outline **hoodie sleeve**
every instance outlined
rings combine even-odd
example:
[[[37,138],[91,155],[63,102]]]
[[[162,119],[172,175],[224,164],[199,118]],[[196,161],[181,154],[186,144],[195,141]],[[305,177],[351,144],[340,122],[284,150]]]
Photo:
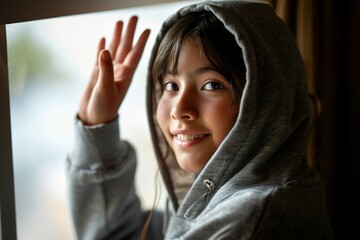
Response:
[[[112,122],[104,125],[90,126],[84,126],[80,120],[76,120],[75,127],[75,142],[73,150],[68,154],[67,161],[67,168],[68,190],[71,211],[77,239],[84,240],[116,238],[117,239],[136,239],[141,229],[143,221],[143,214],[141,209],[140,202],[135,191],[134,180],[136,165],[136,158],[134,149],[128,142],[120,140],[119,133],[118,120],[117,119]]]

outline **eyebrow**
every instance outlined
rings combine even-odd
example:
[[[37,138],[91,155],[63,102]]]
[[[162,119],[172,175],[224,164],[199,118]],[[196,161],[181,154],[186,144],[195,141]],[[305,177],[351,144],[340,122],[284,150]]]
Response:
[[[208,72],[215,72],[222,75],[218,70],[211,66],[205,66],[207,67],[202,67],[197,69],[192,72],[192,75],[197,75],[202,74]],[[174,76],[178,74],[178,71],[176,70],[167,70],[165,73],[166,76],[168,74]]]

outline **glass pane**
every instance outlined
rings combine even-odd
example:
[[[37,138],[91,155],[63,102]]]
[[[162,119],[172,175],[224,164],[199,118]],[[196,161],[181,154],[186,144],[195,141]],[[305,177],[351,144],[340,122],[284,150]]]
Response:
[[[125,113],[121,119],[122,136],[136,146],[139,161],[136,181],[139,195],[142,199],[144,208],[151,208],[154,197],[156,163],[150,140],[145,107],[145,85],[149,55],[156,35],[163,20],[188,1],[147,7],[113,11],[13,24],[7,25],[8,51],[10,85],[11,117],[14,165],[16,206],[18,239],[23,240],[74,239],[68,208],[65,175],[65,157],[73,142],[73,124],[80,98],[94,62],[98,40],[104,36],[110,39],[115,22],[120,19],[126,21],[134,14],[139,16],[138,29],[151,28],[152,32],[148,44],[121,110]],[[161,207],[165,195],[162,193]]]

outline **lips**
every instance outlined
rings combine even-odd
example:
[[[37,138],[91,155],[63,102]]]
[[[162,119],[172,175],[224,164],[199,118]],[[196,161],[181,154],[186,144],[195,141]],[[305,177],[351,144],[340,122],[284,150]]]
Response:
[[[191,141],[205,137],[205,134],[198,135],[188,134],[177,134],[176,137],[178,140],[183,141]]]
[[[210,135],[209,133],[205,132],[196,131],[187,129],[180,129],[182,130],[177,130],[171,131],[171,133],[178,144],[184,147],[192,146],[193,145],[202,142],[206,137]]]

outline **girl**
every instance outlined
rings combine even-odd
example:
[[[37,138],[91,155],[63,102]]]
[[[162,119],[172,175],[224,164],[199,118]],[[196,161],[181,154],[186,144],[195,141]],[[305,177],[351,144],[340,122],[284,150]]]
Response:
[[[147,90],[147,100],[148,114],[153,143],[159,166],[169,197],[166,212],[152,211],[148,217],[142,211],[139,200],[135,193],[134,178],[136,161],[135,152],[130,144],[120,139],[117,114],[149,36],[149,29],[143,32],[136,44],[132,46],[137,18],[131,18],[124,36],[120,33],[124,24],[118,23],[108,50],[105,50],[105,40],[100,41],[98,54],[99,58],[82,100],[76,124],[77,138],[75,148],[68,158],[68,168],[71,203],[77,238],[82,239],[136,239],[140,238],[160,239],[333,239],[326,212],[323,185],[317,173],[306,165],[305,152],[310,120],[309,106],[303,64],[293,37],[268,4],[246,1],[211,1],[192,5],[181,9],[164,23],[154,47],[150,61]]]

